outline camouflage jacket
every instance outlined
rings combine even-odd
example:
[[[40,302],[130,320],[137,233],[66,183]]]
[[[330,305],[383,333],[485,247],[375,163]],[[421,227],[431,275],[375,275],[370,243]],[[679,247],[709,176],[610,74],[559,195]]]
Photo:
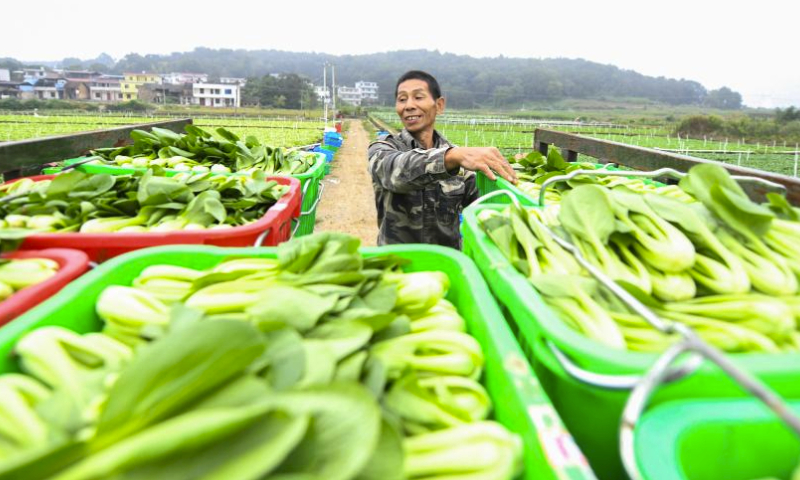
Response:
[[[454,146],[434,131],[434,148],[424,150],[405,128],[398,136],[387,135],[370,144],[368,152],[370,173],[372,178],[377,210],[379,230],[378,245],[410,243],[438,244],[460,249],[459,218],[462,209],[478,197],[475,173],[462,171],[452,174],[446,170],[444,162],[445,151]]]

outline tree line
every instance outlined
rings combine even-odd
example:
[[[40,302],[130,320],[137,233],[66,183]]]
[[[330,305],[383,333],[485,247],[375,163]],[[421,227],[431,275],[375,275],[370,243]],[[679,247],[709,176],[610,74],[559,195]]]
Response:
[[[346,55],[338,56],[321,53],[302,53],[271,50],[244,50],[197,48],[192,51],[160,55],[129,54],[112,65],[107,54],[85,62],[74,58],[66,59],[61,63],[68,67],[76,66],[114,73],[149,71],[162,73],[175,71],[208,73],[211,79],[225,76],[258,78],[266,90],[278,88],[263,76],[271,74],[296,74],[318,85],[322,85],[322,67],[325,62],[336,64],[336,84],[352,86],[358,80],[375,81],[379,86],[379,104],[392,105],[396,78],[409,69],[426,70],[438,78],[450,106],[456,108],[511,107],[527,103],[545,103],[571,98],[600,99],[641,98],[673,105],[702,105],[726,109],[742,108],[741,94],[725,87],[709,91],[697,81],[648,76],[629,70],[580,59],[531,59],[500,57],[480,58],[426,50],[410,50],[361,55]],[[274,106],[282,101],[289,102],[286,93],[282,92],[270,99],[259,94],[255,95]]]

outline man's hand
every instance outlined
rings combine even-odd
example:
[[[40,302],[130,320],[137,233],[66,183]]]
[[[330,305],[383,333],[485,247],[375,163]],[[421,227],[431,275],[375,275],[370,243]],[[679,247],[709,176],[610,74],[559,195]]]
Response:
[[[490,180],[496,180],[495,172],[508,181],[514,184],[517,184],[517,177],[515,172],[509,163],[502,155],[498,149],[494,147],[456,147],[448,150],[445,155],[445,166],[448,171],[452,171],[459,167],[472,171],[478,171],[483,172]]]

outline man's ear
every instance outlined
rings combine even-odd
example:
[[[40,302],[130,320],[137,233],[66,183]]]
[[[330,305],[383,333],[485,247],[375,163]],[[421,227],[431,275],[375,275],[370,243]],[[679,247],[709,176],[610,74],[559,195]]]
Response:
[[[446,101],[444,97],[439,97],[436,101],[436,106],[437,114],[439,114],[443,113],[445,109]]]

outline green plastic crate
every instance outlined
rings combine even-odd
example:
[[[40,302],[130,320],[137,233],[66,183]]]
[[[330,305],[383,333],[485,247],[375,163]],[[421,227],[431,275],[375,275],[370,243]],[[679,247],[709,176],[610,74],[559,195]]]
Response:
[[[756,399],[738,399],[736,400],[675,401],[657,407],[645,414],[636,428],[634,447],[638,467],[645,480],[747,480],[773,478],[788,480],[800,461],[800,440],[768,409]],[[795,413],[800,414],[800,402],[794,402],[789,405]]]
[[[514,185],[501,177],[498,176],[496,180],[491,180],[481,172],[476,172],[476,182],[480,196],[499,190],[505,190],[520,201],[522,205],[529,206],[534,206],[539,205],[537,201],[531,198]],[[490,203],[503,204],[507,204],[511,202],[511,198],[507,195],[497,195],[486,202]]]
[[[291,175],[300,181],[303,194],[301,214],[295,226],[294,236],[307,235],[313,233],[316,217],[316,209],[322,190],[321,185],[322,179],[326,173],[325,158],[324,154],[317,153],[314,164],[307,172]],[[116,166],[106,165],[83,164],[75,168],[85,173],[96,174],[126,175],[144,172],[147,168],[124,168]],[[65,160],[64,165],[68,166],[85,159],[87,157]],[[177,175],[179,171],[171,169],[165,169],[165,175],[170,176]],[[47,169],[46,174],[55,174],[61,170],[56,168]],[[234,171],[231,175],[236,175]]]
[[[484,383],[494,402],[494,418],[522,436],[524,443],[525,480],[546,479],[573,480],[594,478],[584,458],[566,431],[516,343],[475,264],[461,253],[444,247],[420,245],[362,248],[364,256],[392,254],[411,260],[407,271],[436,270],[447,273],[452,283],[447,297],[465,317],[470,332],[482,345],[486,360]],[[14,344],[24,333],[41,326],[60,325],[81,333],[100,330],[102,324],[95,311],[96,301],[103,289],[110,285],[128,285],[147,265],[168,264],[201,269],[209,268],[228,258],[241,255],[276,258],[276,248],[231,248],[184,246],[167,246],[140,250],[109,260],[69,285],[56,295],[0,329],[0,372],[17,371],[17,366],[11,355]]]
[[[327,165],[325,155],[318,153],[314,164],[310,170],[304,173],[291,175],[300,180],[303,193],[303,197],[300,217],[294,236],[298,236],[307,235],[313,233],[316,220],[316,212],[324,187],[322,180],[326,173],[326,167]]]
[[[600,478],[610,479],[625,478],[618,450],[618,431],[621,414],[630,392],[600,388],[579,381],[566,372],[548,346],[548,341],[568,356],[578,366],[593,373],[615,375],[641,375],[651,367],[658,356],[654,354],[606,348],[565,325],[544,302],[526,278],[510,264],[478,224],[477,215],[484,209],[502,210],[503,205],[473,205],[464,210],[461,228],[464,252],[474,260],[501,306],[508,310],[512,329],[561,417]],[[760,378],[786,398],[800,398],[800,353],[767,354],[749,353],[729,355],[737,365]],[[703,397],[733,397],[745,395],[738,386],[712,365],[706,363],[692,375],[679,381],[659,388],[652,400],[654,405],[668,400]]]

